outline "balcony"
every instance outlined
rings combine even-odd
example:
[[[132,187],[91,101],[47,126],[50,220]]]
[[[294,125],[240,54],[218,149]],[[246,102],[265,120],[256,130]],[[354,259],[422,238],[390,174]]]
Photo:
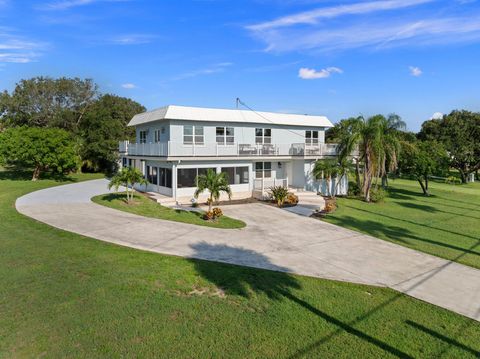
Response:
[[[160,157],[280,157],[286,157],[293,156],[306,157],[310,156],[314,157],[333,156],[337,154],[337,144],[326,144],[322,143],[314,145],[306,145],[305,143],[283,144],[243,144],[235,143],[228,145],[220,145],[216,143],[208,143],[192,145],[188,145],[177,142],[143,143],[145,144],[131,143],[127,141],[123,141],[119,143],[119,152],[124,155],[137,156]]]

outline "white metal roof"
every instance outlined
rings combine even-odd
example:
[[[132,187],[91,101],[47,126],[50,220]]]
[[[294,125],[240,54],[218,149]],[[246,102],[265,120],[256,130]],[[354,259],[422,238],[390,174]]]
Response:
[[[333,124],[324,116],[318,116],[291,114],[284,113],[260,112],[247,110],[227,109],[205,108],[169,105],[165,107],[135,115],[127,126],[134,126],[154,121],[163,120],[181,120],[198,121],[221,122],[253,123],[256,124],[270,124],[300,126],[317,127],[333,127]]]

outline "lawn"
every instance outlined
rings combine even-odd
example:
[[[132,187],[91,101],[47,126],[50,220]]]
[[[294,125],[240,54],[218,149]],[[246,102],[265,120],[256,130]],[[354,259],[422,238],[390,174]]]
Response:
[[[465,185],[452,185],[436,182],[430,182],[431,196],[427,197],[423,196],[419,184],[414,181],[399,179],[390,181],[389,196],[384,203],[370,204],[360,200],[339,198],[337,211],[326,218],[328,222],[372,235],[385,240],[480,269],[480,183],[472,183]]]
[[[124,193],[112,193],[110,194],[100,195],[92,198],[92,202],[112,208],[143,216],[167,220],[217,228],[229,229],[242,228],[246,226],[245,222],[225,216],[221,216],[217,221],[207,221],[202,218],[202,213],[190,211],[177,210],[162,206],[155,202],[141,195],[135,195],[133,202],[128,205],[125,200],[126,196]]]
[[[16,198],[31,191],[60,184],[53,180],[41,180],[35,183],[6,172],[0,173],[0,357],[77,357],[86,358],[109,357],[232,358],[368,357],[373,358],[398,357],[478,357],[480,350],[480,323],[388,289],[317,279],[275,272],[156,254],[114,245],[56,229],[16,213],[14,202]],[[80,175],[69,179],[75,181],[96,178],[91,175]],[[269,260],[256,253],[250,253],[262,260]]]

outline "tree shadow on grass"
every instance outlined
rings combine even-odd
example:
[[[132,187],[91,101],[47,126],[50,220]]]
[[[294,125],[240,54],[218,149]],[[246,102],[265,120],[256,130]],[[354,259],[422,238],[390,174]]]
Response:
[[[0,180],[23,181],[31,181],[33,172],[32,170],[22,169],[17,170],[11,169],[7,169],[3,170],[0,170]],[[40,180],[52,180],[58,182],[76,182],[77,180],[65,174],[47,172],[43,172],[40,176]]]
[[[352,326],[362,321],[377,311],[397,300],[401,294],[397,295],[350,323],[345,322],[326,311],[312,305],[297,295],[294,290],[301,290],[301,285],[295,277],[288,273],[289,269],[272,263],[265,255],[251,250],[221,245],[209,244],[204,242],[190,246],[195,250],[194,257],[204,260],[192,260],[198,273],[204,278],[218,287],[223,289],[226,294],[242,296],[248,298],[254,293],[264,294],[269,298],[275,300],[287,299],[307,310],[319,318],[337,327],[313,345],[300,350],[291,357],[295,358],[305,355],[315,348],[327,342],[336,336],[346,332],[397,357],[404,358],[411,358],[411,356],[399,349]],[[213,263],[209,261],[234,263],[238,265]]]
[[[460,259],[466,254],[470,254],[480,256],[480,251],[475,250],[480,246],[480,239],[477,239],[471,246],[467,248],[456,246],[452,244],[440,242],[430,239],[420,237],[416,235],[411,231],[403,227],[397,226],[387,226],[379,221],[363,220],[350,216],[345,216],[341,217],[335,217],[332,223],[347,228],[353,229],[370,235],[377,238],[384,239],[385,237],[394,242],[399,242],[411,246],[415,244],[414,241],[418,241],[455,250],[462,253],[457,257],[448,259],[454,261]]]
[[[409,202],[397,202],[398,205],[408,208],[418,210],[429,212],[436,212],[439,210],[436,208],[431,206],[425,205]]]

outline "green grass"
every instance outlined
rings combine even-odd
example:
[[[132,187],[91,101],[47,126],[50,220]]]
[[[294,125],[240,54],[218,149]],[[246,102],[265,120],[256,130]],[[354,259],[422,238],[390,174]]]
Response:
[[[16,213],[14,202],[16,198],[29,192],[62,183],[51,180],[42,180],[34,183],[0,171],[0,357],[93,358],[103,357],[226,358],[290,358],[311,357],[334,358],[441,357],[476,358],[480,351],[480,323],[387,289],[317,279],[275,272],[156,254],[114,245],[56,229]],[[84,175],[72,177],[74,181],[89,179],[96,176]],[[219,250],[242,251],[233,245]],[[269,261],[260,254],[251,252],[258,260]],[[197,252],[208,248],[208,243],[197,247]]]
[[[126,195],[121,193],[113,193],[109,194],[101,195],[92,198],[92,202],[112,208],[143,216],[173,221],[186,223],[210,227],[228,229],[236,229],[245,227],[247,225],[242,221],[224,216],[215,221],[207,221],[202,218],[203,213],[179,210],[172,209],[158,204],[144,196],[139,195],[135,195],[134,200],[131,204],[126,204]]]
[[[465,185],[449,185],[444,183],[430,182],[431,197],[423,196],[419,184],[410,180],[398,179],[390,182],[389,196],[385,199],[384,203],[370,204],[360,200],[338,198],[338,210],[326,218],[328,222],[369,234],[373,236],[421,251],[480,269],[480,183],[472,183]]]

